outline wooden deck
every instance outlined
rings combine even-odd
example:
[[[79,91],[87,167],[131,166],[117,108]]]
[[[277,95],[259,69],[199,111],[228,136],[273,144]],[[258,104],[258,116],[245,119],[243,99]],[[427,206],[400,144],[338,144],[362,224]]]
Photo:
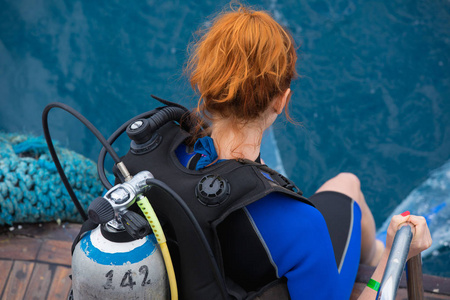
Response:
[[[71,257],[70,251],[72,243],[80,228],[80,224],[64,224],[60,225],[47,223],[42,225],[27,225],[17,226],[13,229],[9,227],[0,227],[0,296],[2,300],[27,299],[67,299],[71,286],[70,271]],[[424,275],[425,299],[433,300],[442,299],[450,299],[450,278],[446,278]],[[351,299],[356,299],[370,278],[373,271],[372,267],[361,265]],[[400,288],[396,299],[407,299],[406,284],[404,277],[400,284]]]
[[[42,225],[26,225],[11,227],[0,227],[0,294],[2,300],[25,299],[67,299],[71,285],[71,280],[69,276],[71,272],[71,250],[72,241],[78,233],[80,225],[76,224],[68,224],[59,226],[55,224],[46,224]]]

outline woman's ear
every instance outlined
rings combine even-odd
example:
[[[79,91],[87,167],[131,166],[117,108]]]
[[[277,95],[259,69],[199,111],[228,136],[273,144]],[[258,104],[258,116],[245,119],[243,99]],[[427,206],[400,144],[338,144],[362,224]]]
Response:
[[[288,88],[283,94],[275,99],[274,104],[274,108],[277,114],[281,114],[286,104],[291,92],[290,88]]]

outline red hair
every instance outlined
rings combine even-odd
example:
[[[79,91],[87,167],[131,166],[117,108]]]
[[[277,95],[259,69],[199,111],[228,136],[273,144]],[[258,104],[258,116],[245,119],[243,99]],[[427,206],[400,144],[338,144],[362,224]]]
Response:
[[[282,95],[289,87],[292,79],[296,77],[295,65],[297,58],[294,41],[291,35],[266,12],[262,11],[255,11],[241,6],[236,10],[222,13],[215,18],[212,25],[202,37],[193,45],[191,54],[186,67],[192,87],[200,94],[197,110],[207,117],[214,117],[232,118],[239,124],[258,119],[276,97]]]

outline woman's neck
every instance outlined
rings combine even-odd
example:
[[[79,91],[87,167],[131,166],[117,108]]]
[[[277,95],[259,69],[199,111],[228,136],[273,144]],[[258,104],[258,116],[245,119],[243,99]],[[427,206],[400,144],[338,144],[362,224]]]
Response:
[[[251,160],[256,160],[260,153],[260,149],[263,132],[266,128],[260,124],[254,123],[249,123],[242,126],[230,123],[231,121],[222,119],[214,122],[213,121],[211,137],[213,138],[215,147],[218,153],[219,159],[232,159],[243,158]]]

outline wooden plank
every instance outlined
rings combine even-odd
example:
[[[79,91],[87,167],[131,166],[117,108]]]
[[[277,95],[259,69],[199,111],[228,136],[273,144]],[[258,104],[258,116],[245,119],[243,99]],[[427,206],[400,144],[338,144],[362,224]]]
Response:
[[[24,299],[31,299],[35,300],[46,299],[47,294],[53,277],[53,274],[56,268],[54,265],[44,264],[40,263],[36,263],[30,280],[26,291]]]
[[[9,260],[0,260],[0,295],[1,295],[6,283],[13,265],[13,261]]]
[[[72,243],[67,241],[47,240],[42,246],[38,254],[37,259],[38,261],[64,265],[69,267],[71,264],[71,249]]]
[[[56,223],[42,223],[40,224],[23,224],[19,226],[14,227],[14,230],[10,231],[9,229],[3,227],[0,231],[6,234],[16,236],[24,236],[36,238],[56,240],[60,240],[71,241],[76,237],[81,227],[81,224],[71,223],[66,223],[59,225]]]
[[[0,235],[0,258],[8,259],[27,260],[35,260],[42,243],[42,240],[29,238],[25,237],[11,237],[7,235]]]
[[[46,238],[49,239],[60,240],[72,242],[78,234],[81,228],[81,224],[75,224],[67,223],[56,227],[52,227],[50,231],[49,229],[47,232]]]
[[[450,296],[446,295],[442,295],[431,293],[424,293],[424,299],[427,300],[449,300],[450,298]],[[405,297],[405,300],[409,299]]]
[[[409,298],[414,300],[423,299],[424,292],[423,283],[422,260],[420,252],[419,254],[409,259],[407,262],[406,272],[407,288]]]
[[[54,275],[49,292],[47,296],[48,299],[62,299],[67,300],[71,287],[71,280],[69,276],[71,273],[71,269],[67,267],[62,266],[58,266],[55,271]]]
[[[450,278],[444,277],[440,277],[431,275],[423,274],[423,280],[424,290],[429,292],[432,293],[438,293],[450,296]]]
[[[27,287],[30,278],[34,267],[34,263],[32,262],[19,261],[15,261],[9,276],[7,284],[3,293],[2,299],[7,300],[22,300],[24,296],[26,287]]]

